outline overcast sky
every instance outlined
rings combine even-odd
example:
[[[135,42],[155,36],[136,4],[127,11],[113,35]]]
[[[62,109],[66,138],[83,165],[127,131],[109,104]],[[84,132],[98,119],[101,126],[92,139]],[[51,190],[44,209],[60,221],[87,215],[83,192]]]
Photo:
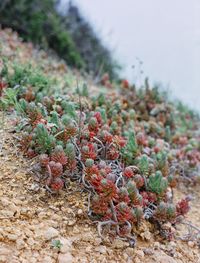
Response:
[[[115,50],[114,54],[125,68],[124,75],[131,80],[135,80],[135,74],[131,66],[136,64],[136,57],[138,57],[144,62],[143,66],[144,74],[148,76],[153,81],[161,82],[171,90],[173,95],[181,99],[196,108],[200,110],[200,75],[199,71],[200,67],[200,0],[108,0],[74,0],[80,7],[83,13],[94,26],[97,31],[103,38],[105,42],[110,48]]]

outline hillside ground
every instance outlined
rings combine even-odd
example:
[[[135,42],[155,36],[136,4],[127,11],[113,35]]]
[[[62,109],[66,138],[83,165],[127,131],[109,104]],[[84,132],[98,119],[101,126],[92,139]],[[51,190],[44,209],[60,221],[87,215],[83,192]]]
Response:
[[[131,248],[127,242],[116,239],[111,243],[107,240],[103,241],[99,238],[96,226],[87,216],[87,195],[76,182],[68,182],[67,190],[62,191],[57,195],[53,195],[40,185],[39,180],[31,171],[35,161],[24,158],[18,150],[18,143],[13,122],[13,116],[1,112],[0,141],[0,253],[0,262],[9,263],[68,263],[72,262],[107,263],[118,263],[136,262],[151,263],[155,262],[160,263],[200,263],[200,256],[199,249],[193,241],[185,242],[178,239],[174,239],[170,241],[163,240],[151,226],[146,223],[142,223],[140,227],[137,243],[135,248]],[[46,72],[54,72],[56,76],[62,77],[67,71],[70,76],[74,75],[67,69],[65,64],[56,60],[49,60],[46,53],[40,52],[36,52],[31,45],[21,43],[17,36],[9,31],[0,31],[2,54],[9,59],[15,59],[17,63],[23,63],[28,61],[36,64],[42,62],[46,67]],[[199,187],[191,188],[180,185],[175,194],[176,199],[188,194],[192,196],[191,209],[185,220],[200,228],[200,204],[198,201],[200,197]],[[182,225],[177,226],[177,232],[182,238],[187,232],[187,227]],[[75,80],[71,76],[71,84]],[[61,248],[58,247],[61,242]]]

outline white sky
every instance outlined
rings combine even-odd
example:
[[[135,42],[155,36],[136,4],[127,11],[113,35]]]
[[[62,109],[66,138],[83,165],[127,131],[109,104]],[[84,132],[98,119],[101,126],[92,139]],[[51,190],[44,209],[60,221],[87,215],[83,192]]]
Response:
[[[135,80],[132,65],[136,64],[136,57],[139,57],[143,62],[143,68],[145,76],[149,76],[150,80],[160,82],[169,87],[173,95],[181,99],[200,111],[200,14],[200,0],[104,0],[74,0],[80,7],[84,14],[100,34],[108,46],[115,50],[114,54],[125,67],[124,75],[131,80]]]

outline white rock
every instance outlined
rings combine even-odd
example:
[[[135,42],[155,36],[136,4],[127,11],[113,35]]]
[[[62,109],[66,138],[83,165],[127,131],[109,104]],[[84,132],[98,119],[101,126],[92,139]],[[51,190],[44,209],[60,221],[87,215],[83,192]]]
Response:
[[[192,248],[194,247],[195,243],[192,241],[188,241],[188,246]]]
[[[7,238],[12,241],[16,241],[18,238],[18,236],[14,234],[9,234],[8,233]]]
[[[10,202],[9,203],[8,199],[4,198],[1,197],[1,202],[4,207],[5,207],[9,206]]]
[[[123,253],[123,257],[126,261],[129,257],[127,253]]]
[[[10,210],[15,213],[17,210],[18,212],[18,210],[17,206],[13,203],[12,202],[9,206],[9,210]]]
[[[153,259],[155,259],[154,263],[155,262],[162,263],[177,263],[177,261],[163,252],[161,251],[157,251],[153,257]]]
[[[64,254],[59,254],[58,259],[58,263],[73,263],[73,257],[70,253],[66,253]]]
[[[34,191],[38,191],[40,188],[39,184],[35,183],[34,183],[30,186],[29,190]]]
[[[9,217],[7,218],[12,217],[13,217],[14,213],[14,211],[6,210],[1,210],[1,216],[5,217]]]
[[[45,239],[47,240],[51,240],[53,238],[58,236],[59,234],[58,230],[54,229],[56,228],[50,227],[49,227],[44,234]]]
[[[94,241],[94,245],[98,246],[99,245],[102,243],[102,239],[100,238],[95,238]],[[84,239],[82,240],[90,242],[93,238],[92,236],[90,233],[91,236],[89,236],[88,240]]]
[[[129,244],[128,243],[123,241],[119,239],[115,239],[113,243],[113,247],[118,248],[124,248],[129,246]]]
[[[72,220],[68,221],[68,226],[72,226],[76,224],[76,219],[70,219]]]
[[[33,239],[34,238],[29,237],[31,238],[28,238],[27,243],[28,245],[33,246],[35,242]]]
[[[78,209],[77,213],[78,215],[82,215],[83,214],[83,210],[82,209]]]
[[[22,210],[20,211],[21,215],[27,215],[29,211],[29,209],[24,207],[20,209]]]
[[[165,256],[161,256],[159,257],[158,255],[157,259],[159,263],[176,263],[176,261],[171,257],[167,255]]]
[[[147,240],[147,241],[151,240],[152,236],[153,235],[149,232],[151,231],[146,231],[142,233],[141,232],[141,236],[143,240]]]
[[[141,263],[141,260],[137,257],[134,258],[134,263]]]
[[[2,246],[1,248],[0,246],[0,255],[10,255],[11,251],[10,249]]]
[[[156,249],[158,249],[160,247],[160,243],[158,242],[154,242],[154,244],[153,244]]]
[[[46,212],[41,212],[38,214],[38,218],[42,219],[47,217],[47,216]]]
[[[170,241],[169,245],[170,243],[170,246],[175,247],[177,246],[175,242],[174,241]]]
[[[142,250],[138,250],[134,253],[140,258],[144,258],[144,252]]]
[[[95,251],[100,252],[102,254],[106,254],[107,252],[107,250],[105,246],[102,245],[100,246],[96,248],[95,247]]]
[[[18,239],[16,242],[16,248],[19,250],[24,248],[25,246],[26,248],[26,244],[22,239]]]
[[[62,253],[66,253],[71,251],[72,247],[72,242],[68,239],[61,238],[60,241],[62,245],[60,249],[61,254]]]
[[[90,247],[89,245],[88,247],[86,247],[85,251],[87,252],[85,253],[90,253],[92,249],[91,245]]]
[[[127,247],[125,251],[127,255],[131,257],[132,256],[135,254],[135,249],[130,247],[128,247],[128,249]]]
[[[53,263],[53,259],[49,256],[45,256],[42,260],[42,263]]]
[[[37,259],[32,257],[33,258],[28,259],[31,260],[28,262],[33,263],[37,263],[38,260]]]

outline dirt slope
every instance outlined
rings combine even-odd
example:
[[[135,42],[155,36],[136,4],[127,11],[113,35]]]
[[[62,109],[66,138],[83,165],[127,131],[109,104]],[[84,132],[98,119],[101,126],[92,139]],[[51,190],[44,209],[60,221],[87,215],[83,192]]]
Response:
[[[85,262],[96,263],[107,262],[112,263],[117,262],[121,263],[132,262],[154,263],[152,262],[162,263],[189,262],[200,263],[200,253],[197,245],[193,242],[186,242],[175,240],[169,242],[162,240],[152,228],[147,223],[140,226],[140,237],[138,237],[136,248],[131,248],[127,243],[117,239],[112,243],[102,241],[98,236],[96,226],[87,217],[87,194],[80,192],[80,186],[75,182],[68,182],[67,189],[56,196],[53,196],[40,185],[37,177],[34,177],[30,170],[34,162],[22,157],[17,148],[17,141],[14,137],[12,132],[14,127],[11,123],[11,116],[6,116],[4,120],[0,111],[0,204],[0,262],[9,263],[33,263],[55,263]],[[72,86],[76,79],[64,63],[48,57],[46,53],[36,51],[31,44],[26,44],[21,42],[17,35],[9,31],[0,31],[0,54],[2,54],[11,62],[20,63],[25,63],[29,62],[36,65],[44,65],[46,73],[55,76],[61,80],[61,87],[63,78],[67,75],[69,86]],[[200,227],[200,198],[199,187],[186,189],[183,185],[175,194],[175,199],[187,194],[191,194],[193,198],[191,204],[192,208],[188,216],[187,221],[191,221],[195,226]],[[60,249],[53,247],[52,241],[58,240],[63,244]],[[186,226],[179,226],[181,236],[187,232]],[[0,69],[2,67],[0,58]]]

